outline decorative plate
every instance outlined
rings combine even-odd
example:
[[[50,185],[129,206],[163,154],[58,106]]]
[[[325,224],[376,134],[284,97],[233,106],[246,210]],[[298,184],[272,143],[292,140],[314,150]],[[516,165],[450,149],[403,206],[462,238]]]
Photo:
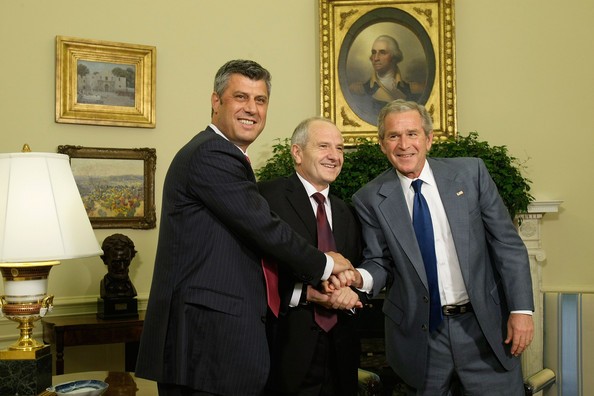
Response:
[[[51,392],[55,392],[59,396],[68,396],[72,395],[81,396],[98,396],[103,394],[107,389],[109,385],[103,381],[95,380],[78,380],[60,384],[46,389]]]

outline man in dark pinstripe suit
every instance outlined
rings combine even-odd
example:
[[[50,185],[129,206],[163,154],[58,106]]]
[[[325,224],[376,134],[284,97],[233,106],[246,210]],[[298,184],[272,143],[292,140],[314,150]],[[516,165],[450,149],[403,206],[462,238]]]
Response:
[[[314,285],[334,273],[344,273],[340,277],[345,284],[353,278],[350,262],[337,253],[321,253],[272,213],[266,201],[259,193],[246,150],[264,129],[270,93],[270,73],[253,61],[236,60],[224,64],[217,73],[211,98],[212,123],[183,147],[173,159],[165,180],[159,238],[152,284],[135,375],[157,381],[160,395],[257,395],[261,393],[268,377],[270,362],[265,326],[267,312],[266,289],[261,262],[262,256],[270,256],[282,263],[297,279]]]

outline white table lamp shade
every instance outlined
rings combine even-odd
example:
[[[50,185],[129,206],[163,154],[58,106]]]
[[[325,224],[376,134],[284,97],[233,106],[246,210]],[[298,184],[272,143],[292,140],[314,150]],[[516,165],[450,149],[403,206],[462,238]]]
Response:
[[[0,154],[0,262],[31,262],[79,258],[101,255],[102,251],[94,234],[71,170],[68,156],[63,154],[33,152]]]

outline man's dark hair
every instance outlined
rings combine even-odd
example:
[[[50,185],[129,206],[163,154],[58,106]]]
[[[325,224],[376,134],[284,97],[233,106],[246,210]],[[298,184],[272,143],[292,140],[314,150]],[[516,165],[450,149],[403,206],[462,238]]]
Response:
[[[231,75],[236,74],[242,75],[256,81],[261,80],[265,81],[267,88],[268,96],[270,96],[271,90],[271,75],[266,69],[254,61],[238,59],[239,60],[231,60],[220,67],[216,74],[214,82],[214,92],[221,98],[227,86]]]

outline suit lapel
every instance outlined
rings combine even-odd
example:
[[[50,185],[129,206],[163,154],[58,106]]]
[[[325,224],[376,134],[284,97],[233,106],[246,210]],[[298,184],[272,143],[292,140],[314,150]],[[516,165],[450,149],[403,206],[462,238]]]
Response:
[[[286,198],[295,212],[296,216],[301,220],[310,236],[310,240],[315,246],[317,242],[317,229],[315,216],[308,196],[303,185],[295,173],[289,177],[285,194]]]
[[[400,247],[409,259],[419,277],[427,288],[427,281],[422,257],[416,240],[412,222],[401,186],[394,169],[384,174],[384,181],[377,193],[385,199],[379,203],[379,209]]]
[[[465,279],[469,279],[469,245],[470,241],[469,228],[469,218],[466,187],[468,185],[456,179],[459,173],[457,169],[449,165],[446,161],[429,159],[430,165],[435,178],[440,196],[448,221],[453,238],[461,270]]]

